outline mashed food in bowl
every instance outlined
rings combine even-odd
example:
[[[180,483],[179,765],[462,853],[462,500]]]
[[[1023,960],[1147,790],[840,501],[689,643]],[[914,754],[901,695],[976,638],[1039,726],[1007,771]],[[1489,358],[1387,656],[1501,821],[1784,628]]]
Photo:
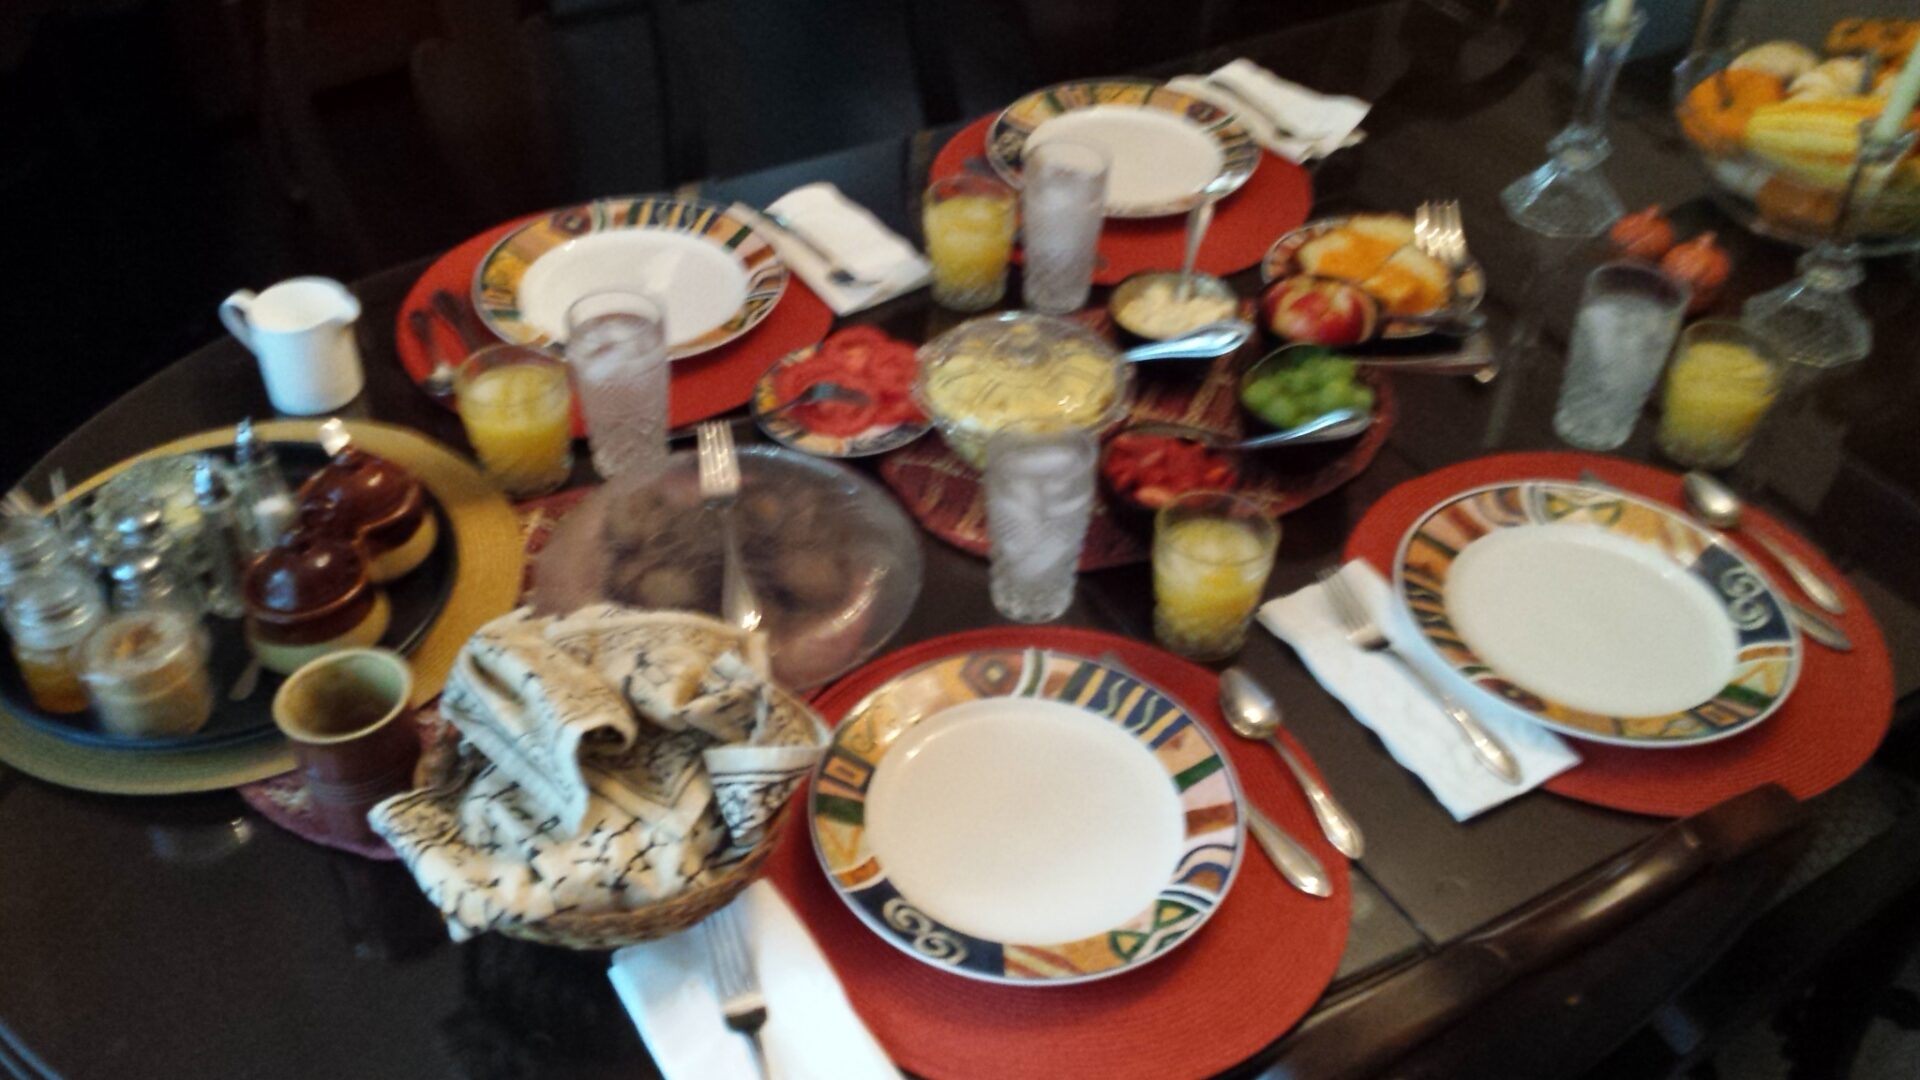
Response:
[[[971,464],[980,465],[986,441],[993,433],[1016,423],[1039,423],[1064,429],[1097,427],[1106,422],[1124,390],[1123,377],[1112,352],[1090,334],[1074,326],[1068,333],[1052,325],[1060,320],[1027,318],[981,320],[981,325],[967,324],[935,342],[923,360],[920,395],[927,410],[957,453]]]

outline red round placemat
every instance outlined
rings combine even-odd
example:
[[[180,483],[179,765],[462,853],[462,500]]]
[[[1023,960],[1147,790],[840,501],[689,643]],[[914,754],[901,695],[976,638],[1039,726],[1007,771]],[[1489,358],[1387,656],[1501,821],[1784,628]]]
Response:
[[[789,281],[786,292],[762,324],[735,341],[701,355],[672,363],[669,406],[669,426],[680,427],[746,405],[758,378],[781,356],[820,341],[832,326],[833,312],[795,275]],[[449,291],[464,304],[470,303],[474,270],[501,238],[538,215],[531,215],[495,227],[456,246],[431,264],[407,294],[396,320],[396,349],[402,366],[417,384],[432,371],[432,363],[407,325],[410,312],[428,309],[428,299],[437,288]],[[434,320],[434,332],[443,356],[462,356],[465,350],[452,331]],[[576,405],[575,435],[586,432]]]
[[[1312,204],[1311,176],[1302,166],[1267,152],[1244,186],[1217,204],[1215,217],[1197,261],[1198,269],[1221,277],[1257,264],[1276,238],[1306,221]],[[1178,268],[1184,253],[1185,214],[1151,219],[1109,219],[1103,226],[1098,248],[1102,258],[1093,279],[1100,284],[1114,284],[1128,275],[1145,270]],[[963,128],[935,157],[929,179],[940,179],[963,172],[969,159],[985,157],[985,136],[997,114],[990,114]]]
[[[1743,514],[1740,530],[1761,532],[1792,550],[1841,591],[1848,614],[1836,617],[1856,646],[1845,654],[1806,641],[1798,684],[1779,712],[1751,732],[1695,748],[1642,750],[1571,739],[1583,763],[1545,782],[1546,789],[1579,801],[1639,813],[1676,817],[1694,814],[1765,783],[1777,783],[1802,800],[1832,788],[1868,762],[1889,727],[1894,703],[1891,660],[1880,631],[1863,600],[1819,550],[1766,514],[1754,509]],[[1588,468],[1608,484],[1680,508],[1682,478],[1668,471],[1608,456],[1568,452],[1535,452],[1491,456],[1444,468],[1393,488],[1367,511],[1347,541],[1346,558],[1365,558],[1387,577],[1402,537],[1427,510],[1454,494],[1483,485],[1530,478],[1575,479]],[[1731,541],[1769,571],[1778,586],[1786,578],[1762,550],[1741,541],[1736,531]]]
[[[1269,748],[1233,737],[1218,714],[1216,675],[1144,643],[1100,632],[1067,628],[998,627],[960,633],[916,644],[865,666],[816,697],[815,706],[831,722],[892,676],[928,661],[969,649],[1035,646],[1094,657],[1110,652],[1204,720],[1229,754],[1245,795],[1324,861],[1335,884],[1330,898],[1312,899],[1286,885],[1250,837],[1232,890],[1215,915],[1177,950],[1141,969],[1091,983],[1045,988],[1008,987],[967,979],[915,961],[865,928],[827,883],[805,826],[792,829],[768,863],[768,873],[828,956],[855,1008],[899,1067],[924,1076],[1041,1080],[1200,1077],[1234,1066],[1275,1040],[1310,1010],[1331,980],[1345,945],[1350,915],[1347,863],[1323,840],[1304,797]],[[805,795],[794,802],[794,812],[804,813]]]

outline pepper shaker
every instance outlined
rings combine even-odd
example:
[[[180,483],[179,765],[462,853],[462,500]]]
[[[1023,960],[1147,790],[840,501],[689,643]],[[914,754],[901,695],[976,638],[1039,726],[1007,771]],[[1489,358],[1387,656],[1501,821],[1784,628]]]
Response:
[[[292,493],[279,467],[277,456],[269,444],[257,438],[250,420],[242,420],[236,429],[235,445],[236,501],[235,513],[248,539],[247,554],[254,554],[278,546],[294,523],[296,508]]]
[[[196,505],[201,514],[200,559],[206,569],[205,602],[210,613],[226,618],[236,618],[245,612],[240,592],[241,577],[244,571],[245,545],[235,511],[236,500],[211,458],[202,458],[197,464],[193,480]]]
[[[189,553],[178,550],[164,520],[164,512],[158,501],[148,500],[134,506],[113,524],[113,550],[108,553],[108,572],[114,584],[115,610],[124,610],[152,603],[168,603],[197,616],[204,606],[185,558]]]

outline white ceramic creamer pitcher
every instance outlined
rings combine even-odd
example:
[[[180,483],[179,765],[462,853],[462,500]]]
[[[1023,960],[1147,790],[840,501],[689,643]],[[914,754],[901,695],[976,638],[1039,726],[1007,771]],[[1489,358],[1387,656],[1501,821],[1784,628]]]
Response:
[[[230,332],[256,356],[272,405],[281,413],[312,416],[336,410],[356,397],[364,386],[364,374],[353,328],[361,310],[359,301],[341,284],[325,277],[299,277],[280,282],[257,294],[243,288],[222,301],[218,314]]]

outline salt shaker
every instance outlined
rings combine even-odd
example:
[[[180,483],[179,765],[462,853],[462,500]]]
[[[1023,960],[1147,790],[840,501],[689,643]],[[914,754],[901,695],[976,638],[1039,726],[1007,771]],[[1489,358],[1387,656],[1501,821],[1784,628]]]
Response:
[[[166,608],[176,610],[190,617],[196,617],[199,612],[195,599],[172,565],[160,551],[123,551],[109,570],[111,585],[111,609],[116,612]]]
[[[247,548],[249,555],[269,549],[280,543],[294,522],[296,508],[293,496],[270,444],[260,440],[254,431],[250,420],[242,420],[235,430],[235,513],[248,540]]]
[[[226,619],[238,617],[245,611],[240,592],[240,581],[244,570],[245,544],[235,511],[236,499],[210,458],[202,458],[196,466],[193,483],[196,505],[201,514],[200,559],[206,570],[205,599],[207,610]]]
[[[112,550],[105,555],[109,576],[114,583],[115,610],[126,610],[155,600],[175,605],[197,616],[202,607],[202,598],[194,584],[194,575],[188,561],[189,552],[179,550],[165,522],[164,510],[157,501],[148,500],[135,505],[114,522]]]

